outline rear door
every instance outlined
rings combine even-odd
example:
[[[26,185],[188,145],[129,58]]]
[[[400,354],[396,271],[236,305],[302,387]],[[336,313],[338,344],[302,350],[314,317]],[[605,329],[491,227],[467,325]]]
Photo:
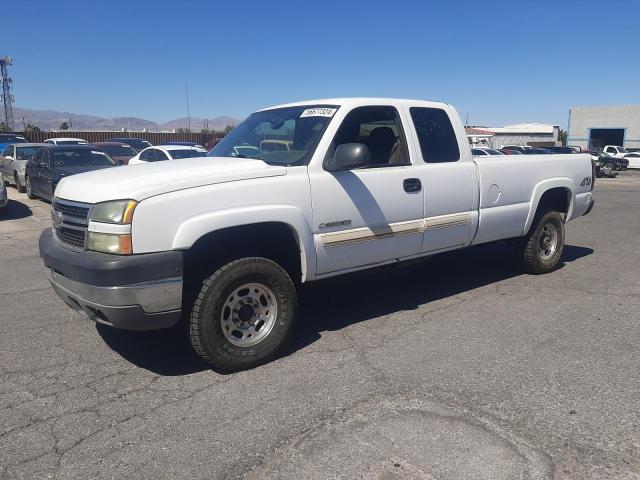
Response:
[[[464,129],[453,109],[448,110],[438,107],[429,107],[419,105],[408,107],[408,115],[411,119],[411,132],[420,155],[419,162],[420,177],[424,191],[425,228],[420,252],[431,252],[464,246],[471,241],[478,222],[478,178],[477,169],[470,156],[470,150]]]
[[[46,198],[53,198],[52,180],[53,182],[52,176],[53,162],[51,157],[53,152],[45,149],[41,164],[38,168],[38,190],[41,195]]]
[[[311,165],[309,169],[313,209],[313,228],[317,257],[317,273],[321,275],[348,269],[381,263],[417,254],[422,241],[422,224],[424,197],[415,166],[411,163],[406,138],[406,121],[394,106],[374,106],[356,107],[347,112],[324,155],[325,161],[332,157],[338,145],[349,143],[364,144],[370,152],[371,164],[359,169],[334,172],[325,171],[323,165]]]

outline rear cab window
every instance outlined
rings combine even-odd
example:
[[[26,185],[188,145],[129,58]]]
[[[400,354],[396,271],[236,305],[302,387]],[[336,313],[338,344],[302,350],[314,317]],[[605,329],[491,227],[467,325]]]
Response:
[[[436,163],[457,162],[460,158],[460,153],[457,138],[449,117],[445,110],[439,108],[423,107],[410,107],[410,113],[417,135],[424,163]]]

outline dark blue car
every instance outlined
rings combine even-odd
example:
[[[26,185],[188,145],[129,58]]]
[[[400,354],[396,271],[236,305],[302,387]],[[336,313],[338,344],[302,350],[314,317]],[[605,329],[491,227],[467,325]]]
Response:
[[[94,147],[87,145],[68,145],[64,146],[45,146],[31,159],[27,163],[25,174],[25,183],[27,196],[31,199],[39,197],[48,200],[53,198],[56,186],[61,179],[67,176],[116,166],[116,162],[104,152],[98,150]]]
[[[17,143],[27,143],[27,139],[23,136],[11,133],[0,133],[0,150],[4,150],[7,145]]]

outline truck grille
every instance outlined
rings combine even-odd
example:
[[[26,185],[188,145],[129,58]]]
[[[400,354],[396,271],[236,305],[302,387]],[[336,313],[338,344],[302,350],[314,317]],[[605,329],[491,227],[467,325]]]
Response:
[[[78,250],[85,249],[86,245],[86,238],[89,220],[89,213],[91,205],[87,204],[57,199],[52,202],[52,212],[53,228],[55,235],[60,242],[72,249]]]
[[[63,203],[59,200],[55,200],[52,204],[54,210],[61,213],[66,216],[84,219],[87,219],[90,206],[82,206]]]
[[[55,229],[55,231],[57,236],[60,241],[67,244],[80,248],[84,248],[85,244],[85,240],[86,230],[81,230],[71,229],[63,227],[59,227]]]

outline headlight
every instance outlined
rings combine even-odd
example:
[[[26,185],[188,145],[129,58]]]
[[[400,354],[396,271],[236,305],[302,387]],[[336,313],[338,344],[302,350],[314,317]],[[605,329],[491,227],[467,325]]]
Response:
[[[137,202],[132,200],[119,200],[115,201],[110,201],[96,204],[91,211],[90,220],[94,222],[117,224],[130,224],[132,220],[133,215]]]
[[[88,241],[87,245],[88,249],[99,252],[123,255],[132,255],[132,243],[130,234],[113,234],[88,231]]]

